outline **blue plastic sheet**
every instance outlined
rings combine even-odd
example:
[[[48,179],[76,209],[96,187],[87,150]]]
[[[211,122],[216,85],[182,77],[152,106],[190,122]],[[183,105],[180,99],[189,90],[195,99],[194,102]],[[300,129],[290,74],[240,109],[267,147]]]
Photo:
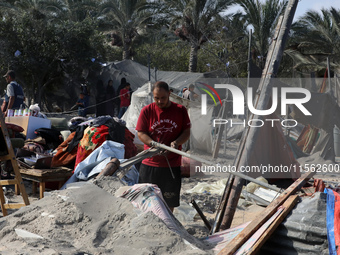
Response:
[[[334,213],[335,201],[335,197],[333,191],[334,190],[328,189],[327,188],[323,191],[327,194],[327,208],[326,212],[327,222],[327,233],[329,250],[329,254],[332,255],[337,255],[336,248],[334,233]]]

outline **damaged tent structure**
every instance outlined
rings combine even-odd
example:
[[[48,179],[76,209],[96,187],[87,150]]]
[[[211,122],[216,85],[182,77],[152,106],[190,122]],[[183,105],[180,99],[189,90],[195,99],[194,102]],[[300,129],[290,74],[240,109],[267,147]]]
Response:
[[[103,80],[107,80],[112,79],[119,82],[123,77],[130,83],[133,91],[132,96],[131,103],[127,111],[124,115],[122,119],[126,121],[126,125],[132,133],[134,132],[140,111],[143,107],[152,102],[151,88],[152,84],[149,80],[149,71],[147,67],[130,60],[126,60],[114,63],[105,67],[102,72],[101,76]],[[201,107],[200,98],[196,101],[187,100],[177,96],[177,93],[171,93],[171,100],[177,103],[184,105],[188,110],[192,125],[190,141],[190,149],[211,153],[213,145],[213,140],[211,130],[212,119],[214,112],[214,106],[208,103],[206,116],[201,114]],[[157,71],[157,75],[150,76],[151,80],[157,80],[167,82],[171,88],[178,92],[185,87],[189,87],[190,84],[194,84],[196,88],[194,93],[201,94],[201,87],[206,88],[205,85],[214,86],[214,84],[224,84],[233,83],[240,87],[236,80],[228,77],[226,73],[219,71],[204,73],[175,72],[165,71]],[[227,96],[225,90],[219,90],[222,99]],[[138,143],[138,139],[135,141]]]

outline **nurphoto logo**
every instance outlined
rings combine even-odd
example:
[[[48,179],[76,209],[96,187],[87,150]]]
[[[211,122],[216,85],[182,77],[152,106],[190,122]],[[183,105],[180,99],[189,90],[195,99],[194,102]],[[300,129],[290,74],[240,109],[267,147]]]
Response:
[[[305,107],[303,104],[307,103],[311,99],[311,95],[310,91],[304,88],[292,87],[281,87],[281,115],[286,115],[286,105],[295,105],[305,116],[310,116],[311,114]],[[215,84],[214,88],[206,84],[201,83],[205,86],[210,89],[219,100],[222,107],[222,102],[220,97],[216,90],[217,89],[225,89],[231,92],[233,99],[232,103],[233,107],[233,115],[245,115],[245,97],[242,90],[237,86],[229,84]],[[253,88],[249,87],[247,90],[247,106],[250,112],[255,115],[264,116],[269,115],[275,112],[278,106],[279,97],[278,94],[278,88],[274,87],[272,89],[272,104],[270,109],[263,110],[255,109],[252,99],[253,99]],[[282,126],[287,127],[295,127],[298,123],[292,119],[287,119],[282,121],[279,119],[267,119],[263,120],[259,119],[253,119],[249,121],[248,126],[253,127],[262,127],[266,121],[272,123],[272,128],[274,125],[274,121],[281,121]],[[201,115],[207,115],[207,94],[212,98],[216,107],[217,103],[211,92],[204,88],[200,88],[207,93],[201,95]],[[232,120],[222,119],[213,119],[213,126],[230,123],[232,126]],[[288,93],[301,94],[305,96],[301,98],[288,98]],[[246,125],[245,119],[243,122],[234,124],[241,125],[239,124]]]

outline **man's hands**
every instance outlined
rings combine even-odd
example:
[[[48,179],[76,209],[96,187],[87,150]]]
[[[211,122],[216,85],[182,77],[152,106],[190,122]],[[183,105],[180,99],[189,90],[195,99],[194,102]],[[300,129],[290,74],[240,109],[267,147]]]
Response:
[[[177,149],[178,149],[179,144],[178,146],[176,139],[175,141],[171,142],[170,147]]]

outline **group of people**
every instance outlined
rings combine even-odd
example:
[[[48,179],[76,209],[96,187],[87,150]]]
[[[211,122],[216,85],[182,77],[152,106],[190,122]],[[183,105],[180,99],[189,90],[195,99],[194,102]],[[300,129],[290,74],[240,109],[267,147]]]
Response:
[[[191,124],[186,107],[170,101],[170,90],[168,84],[162,81],[158,81],[153,86],[152,90],[154,102],[144,107],[141,112],[137,122],[136,128],[139,138],[144,144],[144,149],[148,149],[152,146],[152,142],[155,141],[172,147],[181,150],[181,146],[189,139]],[[181,182],[181,173],[180,169],[181,163],[181,155],[171,152],[162,152],[161,154],[143,160],[139,170],[139,183],[150,183],[158,185],[165,201],[170,208],[172,210],[179,205]],[[6,96],[8,97],[7,104],[2,110],[6,115],[9,109],[18,109],[24,100],[24,94],[22,88],[15,80],[15,72],[11,70],[4,75],[8,83]],[[123,115],[130,103],[131,92],[129,83],[124,79],[118,89],[120,100],[120,108],[118,118]],[[78,107],[82,109],[86,109],[87,100],[85,96],[86,91],[82,91],[77,102]],[[106,89],[106,98],[115,98],[116,94],[113,87],[113,81],[110,80]]]
[[[117,115],[120,119],[124,114],[129,106],[131,101],[131,96],[132,92],[130,84],[127,82],[125,78],[122,78],[120,85],[116,92],[113,86],[113,80],[110,79],[107,84],[106,89],[102,80],[99,80],[96,87],[97,91],[96,102],[96,116],[109,115],[113,117]],[[89,94],[82,90],[79,95],[79,98],[76,104],[78,108],[78,115],[84,117],[86,116],[87,112]]]

